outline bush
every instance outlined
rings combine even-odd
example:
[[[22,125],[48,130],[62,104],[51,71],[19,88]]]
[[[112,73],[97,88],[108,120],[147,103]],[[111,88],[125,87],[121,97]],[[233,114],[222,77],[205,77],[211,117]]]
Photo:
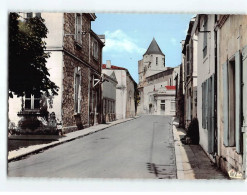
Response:
[[[197,118],[193,118],[195,119],[192,119],[191,123],[189,124],[187,133],[185,137],[181,139],[182,143],[187,144],[193,144],[198,145],[199,143],[200,138],[199,135],[199,124]]]

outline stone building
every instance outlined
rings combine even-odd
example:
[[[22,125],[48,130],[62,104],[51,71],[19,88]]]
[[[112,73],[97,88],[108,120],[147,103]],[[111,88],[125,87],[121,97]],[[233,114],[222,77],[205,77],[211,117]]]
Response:
[[[247,42],[247,17],[244,15],[214,15],[200,14],[193,18],[193,24],[191,21],[186,39],[189,36],[198,43],[193,45],[193,56],[197,56],[197,61],[193,60],[194,66],[197,66],[197,117],[199,125],[200,144],[206,153],[213,162],[232,178],[246,178],[246,158],[247,146],[246,133],[247,103],[246,99],[247,93]],[[186,40],[183,48],[184,60],[182,63],[184,67],[185,82],[184,86],[185,90],[185,103],[186,101],[186,89],[187,85],[186,78],[187,73],[186,71],[187,59],[185,44],[186,46]],[[191,112],[188,106],[185,107],[185,114]]]
[[[246,140],[247,124],[247,52],[247,15],[218,15],[216,23],[217,27],[217,70],[217,104],[218,146],[217,157],[216,159],[218,164],[224,171],[229,173],[233,169],[235,173],[241,173],[246,179],[246,159],[247,149],[246,151],[247,144]]]
[[[126,68],[116,66],[112,65],[110,60],[107,60],[107,63],[102,65],[102,72],[108,75],[110,75],[114,72],[115,75],[118,83],[116,87],[116,119],[123,119],[131,117],[133,117],[136,115],[135,102],[135,97],[136,83]]]
[[[115,72],[113,72],[109,75],[103,73],[104,82],[105,81],[102,86],[103,96],[103,122],[109,122],[115,120],[116,120],[116,87],[118,83],[115,74]],[[104,71],[105,70],[101,71],[104,72]]]
[[[165,66],[165,56],[158,45],[155,39],[153,39],[144,55],[142,60],[138,61],[138,67],[139,81],[138,88],[140,99],[139,106],[138,104],[137,110],[138,114],[173,115],[175,115],[175,82],[174,80],[176,75],[179,71],[179,67],[171,68]]]
[[[59,88],[59,95],[52,97],[47,97],[46,101],[48,102],[48,112],[55,114],[56,122],[64,133],[75,130],[98,123],[101,123],[102,97],[102,92],[100,83],[101,77],[102,47],[103,49],[104,44],[98,35],[93,32],[91,28],[91,22],[96,19],[96,15],[92,13],[38,13],[45,20],[45,24],[48,30],[47,38],[45,40],[47,44],[46,49],[50,54],[46,64],[50,74],[50,78]],[[31,112],[40,118],[40,97],[29,96],[31,97],[23,97],[23,105],[20,98],[15,97],[9,100],[9,119],[17,124],[18,119],[17,115],[23,118],[28,117]],[[33,17],[37,13],[22,13],[22,17]]]
[[[198,75],[197,80],[197,117],[199,126],[200,144],[203,148],[208,154],[212,161],[214,161],[214,156],[217,152],[217,137],[216,115],[217,105],[216,98],[217,94],[216,91],[217,88],[216,83],[216,66],[217,68],[216,59],[216,46],[217,46],[215,34],[215,28],[216,20],[215,15],[197,15],[194,23],[195,33],[197,36],[197,48],[195,48],[197,51],[197,71]]]

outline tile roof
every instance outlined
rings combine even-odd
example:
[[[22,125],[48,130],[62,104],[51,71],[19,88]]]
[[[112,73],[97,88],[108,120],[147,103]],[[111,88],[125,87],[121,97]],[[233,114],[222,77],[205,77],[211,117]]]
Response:
[[[165,86],[167,90],[176,90],[176,86]]]
[[[111,64],[111,68],[109,69],[122,70],[127,70],[125,68],[112,65]],[[107,69],[106,66],[106,64],[102,64],[102,69]]]

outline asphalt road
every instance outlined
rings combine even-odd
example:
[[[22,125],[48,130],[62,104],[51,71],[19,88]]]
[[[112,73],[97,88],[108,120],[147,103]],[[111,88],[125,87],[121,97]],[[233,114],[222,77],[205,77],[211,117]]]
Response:
[[[176,178],[176,171],[174,145],[171,123],[171,117],[159,116],[143,116],[136,119],[123,123],[117,125],[76,140],[62,144],[26,158],[18,161],[10,162],[8,166],[8,176],[15,177],[59,177],[82,178],[136,178],[140,179],[143,178],[157,179]]]

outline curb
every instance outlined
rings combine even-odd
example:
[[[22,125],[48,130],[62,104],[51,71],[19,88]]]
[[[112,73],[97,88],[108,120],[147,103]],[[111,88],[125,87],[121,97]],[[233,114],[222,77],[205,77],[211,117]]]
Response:
[[[180,150],[179,146],[181,145],[179,144],[182,144],[178,137],[176,135],[176,128],[174,124],[173,124],[175,117],[173,117],[172,125],[173,135],[174,141],[175,153],[176,167],[177,175],[177,179],[184,179],[184,177],[183,166],[181,162],[182,162]]]
[[[17,161],[22,159],[23,158],[33,154],[36,154],[48,149],[62,144],[68,142],[78,139],[83,137],[97,132],[100,131],[104,130],[113,126],[115,126],[119,124],[139,118],[141,116],[135,116],[137,117],[129,118],[124,121],[118,122],[120,123],[110,124],[109,126],[94,130],[92,132],[86,133],[82,135],[65,140],[51,142],[51,143],[44,145],[46,146],[41,146],[40,148],[34,149],[23,154],[17,155],[13,157],[9,158],[8,159],[8,163],[13,161]],[[86,129],[85,127],[84,131]]]

